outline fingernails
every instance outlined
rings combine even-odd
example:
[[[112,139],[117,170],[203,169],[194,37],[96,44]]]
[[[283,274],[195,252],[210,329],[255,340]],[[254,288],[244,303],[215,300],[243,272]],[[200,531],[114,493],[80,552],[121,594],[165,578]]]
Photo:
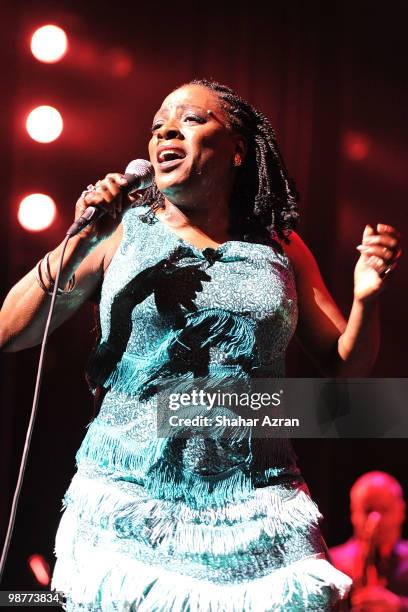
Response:
[[[356,248],[358,251],[363,252],[368,250],[369,248],[369,247],[362,245],[358,245]]]

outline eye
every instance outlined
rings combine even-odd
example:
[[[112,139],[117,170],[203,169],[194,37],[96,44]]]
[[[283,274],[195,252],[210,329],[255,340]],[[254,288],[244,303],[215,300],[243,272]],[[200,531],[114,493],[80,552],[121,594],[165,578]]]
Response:
[[[152,125],[151,130],[152,133],[159,129],[160,129],[161,125],[162,127],[162,122],[156,122]]]
[[[185,116],[184,120],[187,121],[192,122],[196,122],[202,124],[206,122],[206,119],[197,115],[189,114]]]

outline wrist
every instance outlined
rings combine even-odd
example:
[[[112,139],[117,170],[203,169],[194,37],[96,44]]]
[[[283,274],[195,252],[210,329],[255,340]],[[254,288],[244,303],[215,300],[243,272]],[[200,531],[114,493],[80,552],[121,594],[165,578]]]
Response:
[[[361,297],[355,293],[354,294],[353,304],[358,307],[362,309],[367,310],[373,309],[378,307],[379,301],[379,294],[374,294],[367,297]]]
[[[64,259],[59,282],[59,288],[62,289],[73,277],[75,280],[75,272],[81,263],[97,245],[97,242],[85,239],[78,234],[69,240],[64,253]],[[48,279],[48,285],[52,285],[56,276],[62,252],[63,244],[62,243],[43,258],[44,263],[40,269],[45,271],[44,278]]]

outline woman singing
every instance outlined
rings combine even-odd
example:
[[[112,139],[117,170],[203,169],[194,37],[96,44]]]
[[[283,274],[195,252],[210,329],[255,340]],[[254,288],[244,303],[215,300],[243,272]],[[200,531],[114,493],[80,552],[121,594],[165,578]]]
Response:
[[[76,457],[78,467],[64,499],[64,511],[56,537],[56,563],[51,586],[67,595],[66,610],[137,610],[141,612],[263,612],[273,610],[330,610],[347,594],[351,580],[329,563],[318,523],[321,516],[302,478],[290,443],[285,440],[259,440],[192,436],[159,438],[156,427],[157,389],[161,382],[251,377],[261,373],[264,378],[284,377],[285,350],[294,333],[328,376],[366,376],[378,352],[378,297],[400,255],[398,232],[390,225],[365,226],[354,276],[354,301],[347,323],[323,283],[316,260],[294,229],[297,220],[296,191],[286,172],[270,121],[230,89],[217,83],[201,80],[184,85],[168,95],[153,120],[149,154],[155,175],[154,184],[138,198],[124,195],[125,178],[113,172],[84,191],[76,204],[76,219],[90,206],[104,206],[110,212],[69,241],[52,329],[66,321],[86,300],[99,293],[100,334],[87,368],[87,378],[99,401],[99,411],[89,427]],[[4,350],[17,351],[41,342],[61,245],[49,254],[10,291],[1,310],[1,339]]]

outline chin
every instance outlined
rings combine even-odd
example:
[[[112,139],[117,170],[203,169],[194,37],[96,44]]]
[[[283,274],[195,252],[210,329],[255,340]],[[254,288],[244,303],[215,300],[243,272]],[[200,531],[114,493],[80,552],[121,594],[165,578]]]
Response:
[[[177,177],[172,178],[169,176],[168,178],[164,177],[156,178],[156,184],[159,190],[171,201],[173,201],[173,198],[178,198],[183,195],[191,195],[191,191],[193,184],[192,178],[189,174]]]

